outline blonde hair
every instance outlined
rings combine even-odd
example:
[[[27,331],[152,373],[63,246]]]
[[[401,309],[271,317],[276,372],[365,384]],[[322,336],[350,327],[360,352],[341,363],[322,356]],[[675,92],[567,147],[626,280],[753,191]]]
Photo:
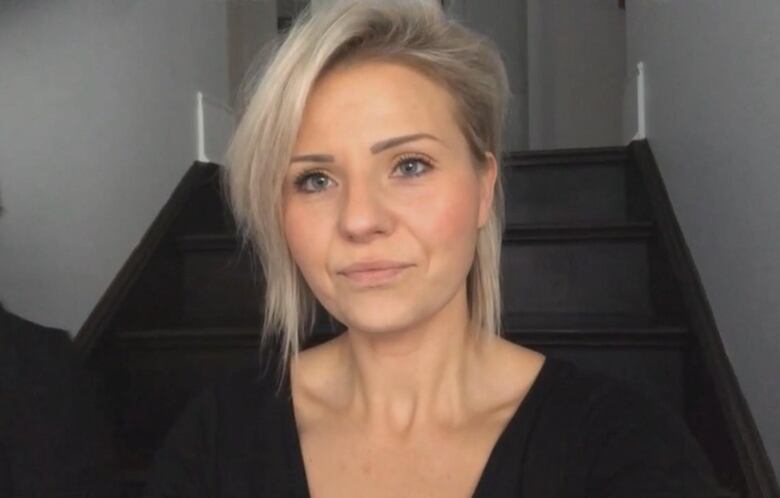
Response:
[[[474,261],[467,277],[470,326],[486,336],[500,335],[501,304],[500,293],[500,256],[504,217],[504,197],[501,176],[501,139],[510,94],[505,68],[498,51],[489,39],[446,17],[437,1],[429,0],[343,0],[318,10],[304,9],[286,35],[272,44],[266,62],[243,83],[240,106],[243,112],[228,149],[224,183],[243,241],[255,251],[265,277],[265,307],[261,338],[261,351],[273,337],[281,343],[280,373],[286,373],[290,359],[300,351],[301,340],[310,335],[316,318],[316,299],[297,268],[285,240],[281,220],[282,181],[289,163],[307,98],[318,78],[337,65],[356,61],[377,60],[400,62],[422,73],[448,90],[456,103],[455,117],[469,145],[476,167],[484,166],[485,152],[492,152],[499,163],[492,208],[488,221],[478,233]]]

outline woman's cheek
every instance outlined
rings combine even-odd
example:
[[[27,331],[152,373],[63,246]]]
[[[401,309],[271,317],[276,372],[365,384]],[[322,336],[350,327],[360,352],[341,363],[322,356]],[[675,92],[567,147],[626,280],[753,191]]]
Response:
[[[441,292],[448,293],[464,278],[473,262],[475,237],[470,234],[473,216],[470,212],[468,199],[440,199],[429,204],[424,212],[425,216],[419,215],[413,220],[416,225],[410,229],[416,236],[426,255],[425,264],[430,293]]]
[[[478,206],[473,198],[473,193],[468,189],[440,189],[439,191],[420,198],[418,202],[408,204],[408,214],[407,219],[417,227],[416,233],[427,234],[426,238],[437,244],[451,244],[460,245],[469,240],[468,234],[476,229],[478,213]]]
[[[322,251],[324,246],[319,239],[322,235],[320,231],[323,225],[319,220],[315,222],[316,219],[309,215],[307,210],[296,209],[295,207],[290,207],[286,213],[285,224],[285,233],[288,245],[295,261],[304,273],[307,273],[308,268],[318,259],[318,252]]]

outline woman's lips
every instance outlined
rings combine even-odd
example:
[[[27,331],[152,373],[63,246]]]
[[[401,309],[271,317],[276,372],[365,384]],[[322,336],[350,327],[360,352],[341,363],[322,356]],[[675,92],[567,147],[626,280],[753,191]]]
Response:
[[[355,284],[362,286],[377,286],[387,284],[393,281],[397,275],[398,275],[410,266],[400,266],[391,268],[368,270],[346,272],[342,273],[345,277]]]

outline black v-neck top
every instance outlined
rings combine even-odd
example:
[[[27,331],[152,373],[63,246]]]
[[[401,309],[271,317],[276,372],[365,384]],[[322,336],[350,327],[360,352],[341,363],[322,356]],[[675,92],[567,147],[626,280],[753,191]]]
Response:
[[[499,436],[483,470],[473,498],[712,498],[726,495],[716,483],[710,463],[680,417],[664,401],[641,390],[638,386],[578,367],[568,361],[548,356],[532,387]],[[212,498],[277,497],[310,498],[290,390],[287,376],[278,395],[272,374],[260,374],[258,370],[240,372],[207,389],[191,403],[169,433],[162,449],[156,454],[146,498]]]

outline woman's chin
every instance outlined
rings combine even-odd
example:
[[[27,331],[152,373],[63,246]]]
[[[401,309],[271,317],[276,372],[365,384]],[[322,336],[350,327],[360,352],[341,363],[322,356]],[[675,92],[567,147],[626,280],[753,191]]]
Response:
[[[370,337],[388,337],[398,335],[404,331],[413,328],[415,321],[411,320],[405,320],[396,315],[396,316],[355,317],[344,322],[349,333]]]

